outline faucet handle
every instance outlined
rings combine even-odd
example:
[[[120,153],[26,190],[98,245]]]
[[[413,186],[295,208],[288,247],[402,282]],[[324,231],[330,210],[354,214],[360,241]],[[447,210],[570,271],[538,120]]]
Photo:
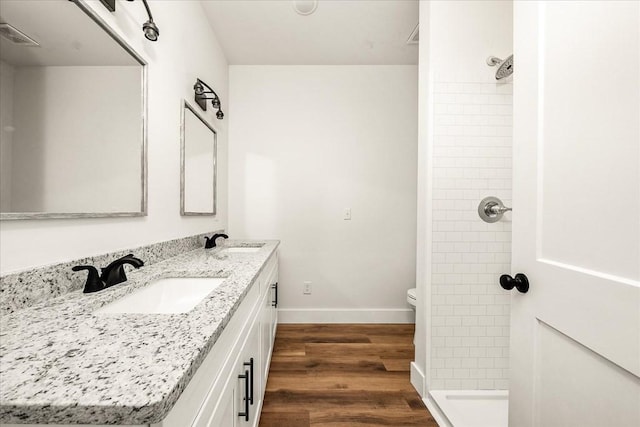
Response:
[[[87,280],[84,287],[83,293],[91,293],[99,291],[105,288],[105,283],[100,279],[97,269],[93,266],[87,265],[73,266],[72,270],[77,272],[78,271],[87,270],[88,272]]]

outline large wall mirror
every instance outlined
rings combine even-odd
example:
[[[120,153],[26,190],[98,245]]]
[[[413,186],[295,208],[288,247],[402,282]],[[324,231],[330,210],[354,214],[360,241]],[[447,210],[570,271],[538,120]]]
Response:
[[[184,100],[182,110],[181,166],[181,215],[216,215],[216,167],[217,145],[217,134],[215,130],[205,119],[201,117],[191,105]]]
[[[0,199],[0,219],[25,219],[136,216],[146,215],[146,139],[145,122],[146,100],[146,62],[80,0],[2,0],[0,11]]]

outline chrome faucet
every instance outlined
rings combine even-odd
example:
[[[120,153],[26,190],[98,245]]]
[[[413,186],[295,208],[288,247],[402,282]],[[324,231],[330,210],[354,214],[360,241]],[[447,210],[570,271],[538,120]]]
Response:
[[[76,266],[71,269],[74,271],[88,270],[88,274],[83,293],[89,293],[96,292],[126,281],[127,279],[123,264],[128,264],[133,266],[137,269],[143,266],[144,262],[138,258],[134,257],[132,253],[111,262],[107,267],[101,269],[102,274],[99,275],[97,270],[94,266],[86,265]]]

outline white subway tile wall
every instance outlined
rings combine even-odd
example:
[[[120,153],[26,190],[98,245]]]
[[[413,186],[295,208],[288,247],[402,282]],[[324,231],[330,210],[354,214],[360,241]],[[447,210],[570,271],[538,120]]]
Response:
[[[509,323],[509,307],[510,295],[498,285],[499,274],[510,273],[511,257],[511,214],[507,213],[501,221],[491,224],[483,222],[476,211],[480,200],[488,196],[498,196],[507,206],[511,206],[512,162],[512,83],[477,83],[439,82],[434,85],[433,174],[433,224],[432,327],[431,358],[432,362],[431,389],[508,389]]]

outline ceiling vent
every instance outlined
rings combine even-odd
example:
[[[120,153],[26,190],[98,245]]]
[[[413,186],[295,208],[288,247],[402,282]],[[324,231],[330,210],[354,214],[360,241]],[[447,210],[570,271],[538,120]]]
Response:
[[[407,44],[418,44],[419,42],[419,24],[416,25],[416,26],[409,37],[407,41]]]
[[[25,34],[14,27],[7,23],[0,23],[0,37],[1,37],[17,45],[24,46],[40,46],[37,42]]]

